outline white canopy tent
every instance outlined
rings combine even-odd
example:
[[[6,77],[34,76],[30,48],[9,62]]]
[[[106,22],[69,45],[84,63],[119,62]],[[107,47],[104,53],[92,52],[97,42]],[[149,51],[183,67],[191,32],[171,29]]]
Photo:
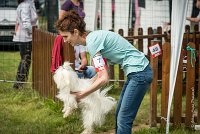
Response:
[[[170,113],[170,110],[172,102],[176,80],[177,73],[179,62],[181,50],[183,38],[184,30],[186,19],[186,15],[188,7],[188,0],[173,0],[172,3],[172,10],[171,35],[171,53],[170,72],[170,79],[169,83],[170,83],[168,106],[167,116],[166,133],[167,134],[169,133]]]

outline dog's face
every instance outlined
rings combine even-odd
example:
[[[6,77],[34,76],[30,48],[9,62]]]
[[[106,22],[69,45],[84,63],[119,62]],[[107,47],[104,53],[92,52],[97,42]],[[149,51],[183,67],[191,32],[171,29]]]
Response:
[[[68,75],[64,75],[65,71],[63,67],[61,65],[55,72],[54,76],[53,77],[54,80],[57,86],[57,88],[61,90],[62,89],[67,85],[69,85],[69,80]]]
[[[73,71],[72,67],[71,67],[69,62],[64,62],[63,66],[62,67],[67,70],[69,71]]]
[[[53,77],[58,89],[62,90],[62,89],[66,88],[64,89],[70,89],[68,90],[73,91],[74,88],[77,83],[78,79],[78,77],[76,73],[71,67],[69,62],[66,62],[62,65],[64,66],[61,66],[56,70],[54,75]]]

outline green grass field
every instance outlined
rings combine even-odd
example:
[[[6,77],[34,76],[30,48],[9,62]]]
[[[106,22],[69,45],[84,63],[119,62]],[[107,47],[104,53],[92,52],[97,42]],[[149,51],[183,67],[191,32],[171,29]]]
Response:
[[[81,115],[80,110],[76,110],[72,115],[64,119],[61,111],[62,107],[62,103],[54,101],[50,99],[45,99],[41,97],[38,93],[31,88],[29,83],[24,90],[14,90],[11,83],[0,82],[0,134],[57,134],[79,134],[83,130],[82,123],[80,119]],[[165,131],[159,128],[159,123],[157,128],[149,128],[150,106],[150,94],[151,93],[147,92],[136,117],[133,128],[134,133],[139,134],[156,134],[165,133]],[[0,79],[15,80],[15,75],[19,61],[19,52],[0,52]],[[115,122],[115,109],[109,114],[107,115],[105,123],[100,127],[95,127],[95,133],[102,134],[114,134]],[[185,128],[175,129],[171,128],[170,134],[199,134],[200,132],[184,129]],[[119,95],[121,89],[116,87],[108,94],[118,99]],[[161,96],[159,92],[158,99],[158,113],[160,110],[160,104]],[[31,70],[30,72],[29,81],[31,81]]]

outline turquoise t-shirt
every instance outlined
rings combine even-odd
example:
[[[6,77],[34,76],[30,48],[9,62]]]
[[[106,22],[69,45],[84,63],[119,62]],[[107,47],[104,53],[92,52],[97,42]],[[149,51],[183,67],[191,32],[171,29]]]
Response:
[[[106,58],[107,62],[111,64],[120,64],[126,75],[127,75],[132,72],[136,72],[143,71],[145,68],[149,63],[148,59],[145,57],[144,53],[143,53],[138,50],[131,44],[128,41],[118,34],[110,31],[98,30],[100,31],[96,31],[90,32],[86,38],[86,46],[91,58],[94,57],[97,52],[100,52],[103,57]]]

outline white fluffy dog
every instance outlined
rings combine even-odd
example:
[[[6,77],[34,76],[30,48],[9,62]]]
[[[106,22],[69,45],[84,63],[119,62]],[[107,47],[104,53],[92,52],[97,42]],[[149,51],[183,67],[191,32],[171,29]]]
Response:
[[[90,86],[93,82],[91,79],[79,79],[75,71],[71,68],[70,63],[66,62],[65,61],[64,65],[59,67],[56,71],[53,77],[59,91],[57,97],[58,98],[64,103],[64,107],[62,111],[63,112],[64,112],[63,118],[67,117],[73,110],[79,107],[81,108],[82,114],[82,118],[83,122],[84,130],[81,134],[91,134],[93,130],[93,126],[96,125],[100,125],[104,122],[105,116],[111,109],[115,106],[116,102],[114,98],[106,96],[107,92],[111,89],[111,87],[103,89],[105,90],[100,91],[100,89],[92,93],[83,99],[82,98],[78,104],[74,95],[70,94],[70,92],[78,92],[83,90]]]

